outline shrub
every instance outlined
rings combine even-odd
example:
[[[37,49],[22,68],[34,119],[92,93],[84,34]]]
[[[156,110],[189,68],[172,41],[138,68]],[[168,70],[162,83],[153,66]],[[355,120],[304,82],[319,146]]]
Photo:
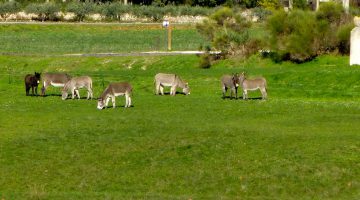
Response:
[[[299,10],[292,11],[288,14],[283,11],[278,12],[271,16],[267,22],[267,26],[271,34],[271,46],[274,51],[278,54],[278,57],[284,58],[288,58],[293,61],[298,62],[303,62],[308,60],[316,56],[319,48],[317,24],[316,17],[312,12]]]
[[[255,16],[261,21],[263,21],[267,19],[267,17],[271,15],[273,13],[269,10],[265,9],[261,7],[257,7],[252,10],[253,12],[252,11],[253,16]]]
[[[339,25],[341,21],[342,17],[342,16],[344,13],[344,11],[342,5],[336,2],[328,2],[326,3],[322,3],[319,8],[319,9],[316,14],[317,19],[319,20],[323,20],[328,22],[331,24],[335,24]]]
[[[75,1],[71,3],[70,3],[67,8],[66,10],[75,14],[75,20],[79,21],[83,21],[87,15],[92,14],[95,10],[96,9],[95,5],[92,1],[88,1],[82,2]]]
[[[230,8],[224,7],[209,16],[209,19],[204,20],[203,23],[196,25],[199,32],[207,37],[212,43],[214,50],[219,50],[225,55],[244,55],[245,45],[249,38],[248,29],[251,24],[245,20],[242,16],[235,14]]]
[[[60,11],[60,7],[57,4],[53,3],[31,3],[33,4],[29,4],[25,9],[26,12],[28,13],[32,13],[38,15],[38,19],[42,21],[51,20],[53,21],[57,19],[57,15],[55,14]]]
[[[116,3],[106,3],[100,6],[100,13],[106,17],[107,19],[121,21],[121,16],[124,14],[128,13],[130,9],[128,8],[130,7],[119,2],[114,2]]]
[[[293,0],[293,8],[303,9],[304,10],[308,8],[308,1],[306,0]]]
[[[14,1],[9,1],[11,2],[0,2],[0,15],[2,19],[6,21],[8,17],[12,14],[14,14],[20,11],[20,4],[18,2]]]
[[[354,27],[354,24],[350,23],[348,24],[347,24],[340,26],[336,34],[338,43],[338,47],[339,53],[343,54],[349,54],[350,52],[350,36],[351,31]]]

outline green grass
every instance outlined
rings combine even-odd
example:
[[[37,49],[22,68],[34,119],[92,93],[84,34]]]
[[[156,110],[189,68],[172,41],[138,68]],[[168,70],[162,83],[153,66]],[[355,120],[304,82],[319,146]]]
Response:
[[[35,24],[30,24],[26,25],[22,24],[16,25],[13,24],[9,25],[0,25],[0,53],[31,54],[41,54],[45,55],[54,54],[87,53],[106,53],[111,52],[115,53],[126,52],[153,51],[167,50],[167,31],[159,24],[137,25],[113,25],[105,25],[67,24],[63,25]],[[204,45],[206,41],[196,30],[194,26],[188,25],[174,25],[172,36],[172,50],[197,50],[200,45]]]
[[[215,63],[211,69],[205,70],[197,68],[199,58],[195,56],[74,58],[70,57],[22,57],[0,56],[0,175],[0,197],[6,199],[358,199],[360,195],[360,67],[348,67],[348,57],[323,56],[309,63],[298,65],[287,63],[277,64],[254,57],[244,62],[229,60]],[[124,98],[117,98],[117,109],[96,110],[96,100],[61,100],[60,96],[26,97],[23,84],[23,76],[34,71],[65,71],[73,75],[91,75],[94,80],[94,93],[97,98],[110,81],[129,81],[134,85],[133,108],[123,109]],[[219,79],[222,74],[244,71],[252,77],[262,75],[268,80],[269,99],[265,101],[257,100],[222,100]],[[178,95],[174,97],[153,95],[153,76],[158,72],[175,72],[188,81],[192,90],[190,96]],[[59,94],[59,89],[51,88],[49,94]],[[260,92],[252,92],[249,97],[259,97]]]

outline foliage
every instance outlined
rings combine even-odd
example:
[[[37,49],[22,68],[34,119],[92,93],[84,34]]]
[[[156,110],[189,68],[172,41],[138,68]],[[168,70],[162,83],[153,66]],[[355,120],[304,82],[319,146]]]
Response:
[[[308,8],[308,0],[293,0],[293,8],[302,9],[304,10]]]
[[[49,20],[54,21],[57,19],[57,15],[55,14],[60,11],[60,7],[57,4],[53,3],[31,3],[33,4],[29,4],[25,9],[26,12],[28,13],[32,13],[38,15],[38,19],[42,21],[44,21]]]
[[[8,17],[12,14],[14,14],[20,11],[20,4],[18,2],[14,1],[8,1],[4,2],[0,2],[0,15],[2,19],[6,21]]]
[[[263,21],[267,19],[267,17],[271,15],[273,13],[270,10],[266,9],[265,9],[262,7],[257,7],[253,9],[252,10],[253,16],[255,16],[260,20],[258,21]]]
[[[69,12],[73,12],[76,16],[76,20],[79,21],[84,21],[85,17],[90,14],[95,13],[93,12],[97,9],[96,4],[95,4],[91,1],[86,0],[86,1],[83,2],[77,1],[72,2],[68,5],[67,10]]]
[[[289,13],[285,13],[284,11],[279,11],[269,18],[267,22],[267,28],[271,34],[271,39],[270,41],[272,50],[276,52],[276,58],[287,59],[298,62],[303,62],[322,54],[333,52],[341,48],[340,52],[346,52],[347,40],[341,39],[338,37],[346,37],[342,36],[346,30],[342,30],[341,33],[337,33],[339,26],[347,22],[349,18],[344,12],[342,6],[339,4],[330,2],[321,4],[319,11],[314,14],[313,12],[300,10],[295,10]]]
[[[354,24],[352,23],[348,23],[350,24],[341,25],[337,31],[336,35],[338,44],[338,49],[340,54],[341,53],[343,55],[348,55],[350,52],[350,36],[351,31],[354,27]]]
[[[312,58],[316,56],[319,48],[318,43],[318,34],[316,17],[312,12],[299,10],[295,10],[289,13],[285,13],[284,11],[279,11],[269,18],[267,22],[267,26],[270,31],[271,35],[271,46],[279,55],[285,59],[288,57],[291,60],[298,62],[303,62]]]
[[[280,8],[281,6],[280,1],[278,0],[259,0],[259,5],[266,9],[272,10],[276,10]]]
[[[252,25],[241,16],[234,13],[230,8],[224,7],[209,16],[209,19],[204,20],[203,23],[196,25],[199,32],[206,36],[212,43],[213,48],[220,51],[224,54],[237,55],[241,55],[244,53],[245,45],[249,38],[248,29]]]
[[[101,14],[105,16],[106,18],[110,20],[114,20],[121,21],[121,16],[129,12],[130,8],[128,5],[125,5],[119,2],[111,3],[107,2],[109,3],[102,4],[100,8],[101,12]]]
[[[318,20],[323,20],[331,24],[334,24],[339,25],[341,22],[342,16],[344,13],[344,11],[342,5],[336,2],[327,2],[321,4],[318,11],[316,12],[316,16]]]

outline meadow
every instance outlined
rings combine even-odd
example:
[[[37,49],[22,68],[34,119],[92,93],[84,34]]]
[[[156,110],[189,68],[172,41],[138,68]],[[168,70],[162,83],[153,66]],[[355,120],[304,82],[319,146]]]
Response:
[[[349,57],[323,56],[305,64],[277,63],[255,56],[243,61],[234,58],[215,62],[210,69],[199,69],[198,64],[200,58],[194,55],[177,56],[88,57],[1,55],[0,63],[0,199],[358,199],[360,194],[360,67],[348,67]],[[25,96],[24,75],[35,72],[66,72],[74,76],[89,75],[94,79],[94,96],[98,97],[110,81],[128,81],[134,86],[133,107],[124,109],[124,98],[117,98],[117,107],[100,110],[96,109],[97,100],[61,100],[59,88],[49,88],[46,97]],[[220,76],[227,74],[246,71],[249,77],[264,76],[268,81],[268,100],[262,102],[259,91],[250,93],[250,100],[221,99]],[[186,96],[179,93],[175,97],[154,95],[153,76],[159,72],[176,73],[189,82],[191,94]],[[81,96],[85,98],[85,91],[80,91]]]
[[[77,53],[100,53],[121,52],[160,51],[167,50],[167,30],[162,27],[161,23],[155,24],[96,24],[83,24],[9,24],[0,26],[0,53],[6,54],[41,55],[45,56],[50,55],[57,55]],[[181,24],[173,24],[172,37],[172,50],[197,50],[202,45],[206,45],[206,40],[198,33],[193,25]]]

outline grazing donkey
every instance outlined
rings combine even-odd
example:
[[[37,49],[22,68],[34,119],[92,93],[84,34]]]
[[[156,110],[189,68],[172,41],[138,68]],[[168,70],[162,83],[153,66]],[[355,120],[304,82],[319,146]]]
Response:
[[[229,90],[230,88],[230,98],[232,98],[232,94],[235,93],[235,97],[237,100],[238,96],[238,89],[240,82],[240,76],[238,74],[235,74],[231,75],[223,75],[221,78],[222,91],[223,97],[224,99],[228,88]]]
[[[32,95],[34,95],[34,88],[35,90],[35,95],[37,95],[37,91],[38,85],[40,82],[41,77],[41,73],[39,73],[35,72],[35,75],[29,74],[28,73],[25,77],[25,84],[26,92],[26,96],[29,96],[29,91],[31,87],[32,91]]]
[[[46,91],[47,87],[51,86],[58,87],[64,87],[65,83],[67,83],[71,78],[71,76],[65,73],[46,73],[43,76],[42,81],[43,85],[42,88],[42,94],[40,95],[44,96]]]
[[[67,99],[68,95],[68,91],[70,91],[72,95],[72,99],[74,99],[75,95],[75,93],[78,97],[79,100],[80,98],[79,89],[84,88],[86,88],[88,93],[87,98],[87,99],[91,98],[91,99],[93,98],[92,85],[92,79],[88,76],[83,76],[79,77],[75,77],[70,80],[65,84],[63,89],[62,92],[62,100],[63,100]]]
[[[110,83],[108,87],[104,90],[102,94],[98,100],[97,108],[100,109],[106,108],[107,107],[111,97],[112,101],[113,108],[115,108],[115,97],[118,96],[125,96],[126,103],[125,104],[125,108],[130,107],[131,105],[132,86],[129,83],[125,82],[122,82],[118,83]]]
[[[263,100],[267,98],[267,91],[266,86],[267,88],[267,83],[265,78],[261,77],[254,79],[247,79],[244,72],[242,72],[242,73],[240,76],[240,84],[242,88],[243,92],[243,99],[247,99],[248,97],[247,91],[249,90],[251,91],[259,89],[261,91],[262,97]]]
[[[178,75],[174,74],[171,74],[159,73],[155,75],[155,81],[156,95],[158,95],[160,91],[162,96],[163,95],[164,95],[164,86],[171,87],[170,94],[171,95],[176,95],[176,88],[179,87],[183,89],[183,93],[186,95],[189,95],[190,93],[190,89],[188,85],[188,83],[184,82]]]

